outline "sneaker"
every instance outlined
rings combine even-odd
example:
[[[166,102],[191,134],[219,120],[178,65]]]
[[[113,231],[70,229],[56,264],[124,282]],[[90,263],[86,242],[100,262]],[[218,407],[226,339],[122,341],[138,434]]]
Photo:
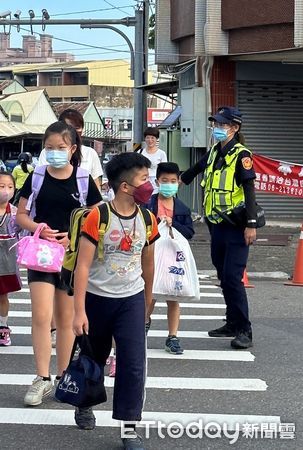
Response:
[[[148,322],[145,323],[145,333],[147,337],[148,333],[148,332],[151,326],[151,318],[149,318]]]
[[[135,432],[137,431],[132,431],[124,433],[127,437],[122,438],[123,448],[125,450],[145,450],[143,444],[142,438]]]
[[[26,394],[24,400],[24,404],[27,406],[37,406],[41,404],[43,398],[51,394],[53,387],[53,383],[49,380],[43,380],[43,377],[39,376],[37,376],[33,381]]]
[[[106,363],[109,365],[109,369],[108,376],[111,377],[115,377],[116,369],[116,357],[114,356],[110,356],[107,361],[109,360],[110,361]]]
[[[0,346],[10,346],[11,344],[11,340],[10,336],[11,330],[9,327],[5,326],[1,326],[0,329]]]
[[[226,323],[222,327],[212,330],[209,331],[208,334],[211,337],[234,337],[236,336],[236,332],[235,331],[230,325]]]
[[[92,430],[95,428],[95,424],[96,420],[91,407],[87,407],[89,408],[76,408],[75,411],[74,417],[77,425],[80,429],[87,430]]]
[[[180,346],[180,342],[178,338],[175,336],[169,336],[166,340],[165,346],[165,350],[170,353],[178,355],[183,354],[183,350]]]
[[[53,348],[57,347],[56,346],[56,329],[55,329],[51,331],[51,343]]]
[[[253,346],[252,339],[252,331],[241,331],[237,334],[236,338],[231,341],[231,347],[235,348],[236,349],[246,349]]]

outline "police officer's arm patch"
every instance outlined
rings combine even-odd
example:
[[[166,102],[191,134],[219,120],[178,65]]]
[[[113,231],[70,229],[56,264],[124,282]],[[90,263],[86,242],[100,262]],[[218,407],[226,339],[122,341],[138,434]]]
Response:
[[[253,160],[249,157],[245,157],[241,159],[242,165],[244,169],[249,170],[252,168],[253,164]]]

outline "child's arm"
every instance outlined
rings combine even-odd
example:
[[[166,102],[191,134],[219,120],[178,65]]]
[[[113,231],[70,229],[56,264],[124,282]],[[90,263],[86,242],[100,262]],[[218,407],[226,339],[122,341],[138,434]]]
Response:
[[[152,291],[154,275],[154,243],[144,247],[142,253],[142,277],[145,282],[145,297],[146,313],[151,310],[153,300],[152,295]]]
[[[19,201],[16,217],[16,222],[21,228],[29,231],[33,234],[39,226],[39,224],[33,221],[29,215],[29,211],[26,208],[27,202],[26,198],[21,197]],[[40,234],[41,238],[51,241],[57,240],[55,239],[59,230],[54,230],[48,227],[42,230]]]
[[[193,224],[190,213],[181,217],[185,218],[184,219],[183,223],[179,222],[176,218],[173,218],[172,222],[172,226],[183,235],[186,239],[190,239],[194,236],[195,232],[193,226]]]
[[[74,308],[73,331],[78,336],[83,334],[83,330],[88,335],[88,321],[85,310],[85,299],[88,280],[90,267],[94,257],[96,246],[85,237],[83,235],[80,239],[78,259],[74,275]]]

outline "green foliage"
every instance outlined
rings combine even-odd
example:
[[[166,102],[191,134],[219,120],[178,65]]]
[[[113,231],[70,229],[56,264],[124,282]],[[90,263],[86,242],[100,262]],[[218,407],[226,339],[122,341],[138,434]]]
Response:
[[[154,49],[155,47],[155,14],[152,14],[149,19],[149,28],[148,39],[149,49]]]

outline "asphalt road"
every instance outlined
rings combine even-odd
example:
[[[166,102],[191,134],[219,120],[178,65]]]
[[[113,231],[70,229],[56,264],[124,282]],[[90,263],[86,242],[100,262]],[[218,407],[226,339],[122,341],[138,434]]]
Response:
[[[150,357],[148,363],[149,384],[145,408],[149,420],[160,420],[169,427],[162,430],[164,437],[160,437],[156,428],[151,431],[150,438],[145,441],[147,450],[204,449],[224,450],[228,448],[244,449],[303,449],[303,432],[302,405],[303,395],[302,370],[303,338],[302,317],[303,288],[287,287],[280,281],[255,281],[255,288],[248,291],[250,301],[254,338],[254,347],[245,352],[232,350],[228,339],[205,338],[206,334],[195,335],[221,324],[221,319],[214,318],[224,315],[223,301],[213,280],[201,279],[201,302],[181,309],[183,318],[180,329],[181,341],[185,350],[184,355],[180,357],[169,355],[163,350],[166,322],[162,317],[166,312],[165,307],[160,304],[156,309],[148,342]],[[120,448],[119,429],[111,426],[110,418],[112,387],[107,388],[109,402],[98,409],[98,427],[93,431],[81,431],[74,426],[72,409],[50,398],[37,408],[23,408],[23,399],[29,379],[28,375],[34,374],[33,356],[25,353],[31,351],[30,324],[30,306],[26,301],[29,297],[28,291],[10,296],[16,300],[11,304],[12,347],[0,347],[0,426],[1,446],[7,450],[59,450],[63,449],[84,450],[115,450]],[[172,438],[169,425],[172,420],[186,425],[196,420],[203,420],[204,433],[196,438],[188,437],[185,431],[182,437]],[[217,437],[209,437],[208,425],[210,421],[220,424],[225,421],[229,424],[229,433],[236,439],[234,444],[223,434],[220,438],[217,424]],[[296,439],[285,439],[285,435],[273,437],[279,423],[294,423],[296,428]],[[262,436],[248,437],[243,436],[242,427],[246,422],[259,425],[264,422]],[[241,430],[237,439],[231,422],[239,422]],[[254,427],[250,424],[246,429],[254,436]],[[266,423],[273,431],[265,431]]]

